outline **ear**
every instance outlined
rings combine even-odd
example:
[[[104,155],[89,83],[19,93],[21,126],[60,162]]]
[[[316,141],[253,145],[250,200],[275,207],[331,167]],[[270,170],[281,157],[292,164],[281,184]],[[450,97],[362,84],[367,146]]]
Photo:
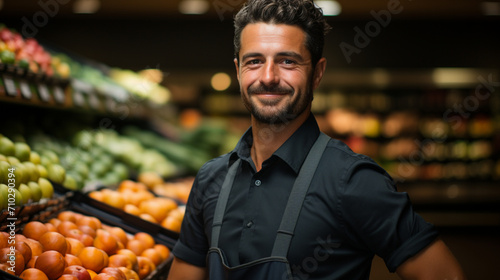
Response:
[[[236,68],[236,72],[238,81],[240,80],[239,71],[240,70],[239,67],[238,59],[236,58],[234,58],[234,63]]]
[[[313,83],[313,90],[315,90],[319,85],[325,71],[327,62],[326,58],[322,57],[318,62],[314,70]]]

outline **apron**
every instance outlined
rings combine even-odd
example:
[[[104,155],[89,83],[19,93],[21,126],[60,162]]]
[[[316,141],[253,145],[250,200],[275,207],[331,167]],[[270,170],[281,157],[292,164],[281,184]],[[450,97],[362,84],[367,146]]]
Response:
[[[289,247],[303,202],[311,181],[324,150],[330,138],[321,132],[320,135],[309,152],[301,168],[292,188],[276,237],[270,257],[263,258],[233,267],[228,266],[222,251],[218,246],[220,231],[228,199],[237,170],[240,164],[240,159],[236,160],[230,168],[221,188],[217,204],[215,209],[212,230],[211,246],[208,252],[207,257],[209,276],[209,280],[261,280],[270,279],[274,280],[285,279],[293,279],[287,256]]]

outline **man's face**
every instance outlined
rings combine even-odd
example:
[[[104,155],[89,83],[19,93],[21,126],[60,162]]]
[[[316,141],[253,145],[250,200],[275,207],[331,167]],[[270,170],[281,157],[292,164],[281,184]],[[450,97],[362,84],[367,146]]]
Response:
[[[300,114],[307,113],[313,97],[313,89],[319,84],[326,62],[322,59],[318,68],[322,68],[319,78],[312,67],[311,56],[305,45],[306,36],[302,29],[295,26],[280,24],[254,23],[246,26],[243,30],[241,36],[241,48],[239,54],[239,63],[235,60],[242,98],[245,105],[257,121],[270,124],[276,124],[286,122],[297,118]]]

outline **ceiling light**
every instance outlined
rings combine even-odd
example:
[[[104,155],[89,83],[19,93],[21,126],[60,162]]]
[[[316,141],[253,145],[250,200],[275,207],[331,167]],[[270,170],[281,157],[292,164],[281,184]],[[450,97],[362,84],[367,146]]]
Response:
[[[73,7],[73,11],[74,13],[85,14],[90,14],[94,13],[98,11],[101,5],[100,0],[78,0],[74,2]]]
[[[481,3],[481,9],[484,15],[491,16],[496,16],[500,15],[500,2],[485,2]]]
[[[217,73],[213,76],[211,80],[211,84],[214,89],[218,91],[223,91],[227,89],[231,84],[231,79],[229,75],[225,73],[221,72],[222,73]]]
[[[324,17],[325,16],[336,16],[340,14],[342,9],[341,10],[341,6],[337,1],[331,0],[317,0],[319,1],[315,1],[316,6],[320,7],[322,9]]]
[[[180,2],[179,7],[179,11],[184,14],[203,14],[207,12],[209,8],[209,3],[205,0],[184,0]]]

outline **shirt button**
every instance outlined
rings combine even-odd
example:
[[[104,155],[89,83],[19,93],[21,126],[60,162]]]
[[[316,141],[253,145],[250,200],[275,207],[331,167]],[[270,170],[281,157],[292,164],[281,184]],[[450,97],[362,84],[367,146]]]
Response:
[[[252,220],[251,222],[250,220],[246,225],[247,228],[250,228],[253,224]]]
[[[255,182],[255,186],[260,186],[262,182],[260,180],[256,180]]]

